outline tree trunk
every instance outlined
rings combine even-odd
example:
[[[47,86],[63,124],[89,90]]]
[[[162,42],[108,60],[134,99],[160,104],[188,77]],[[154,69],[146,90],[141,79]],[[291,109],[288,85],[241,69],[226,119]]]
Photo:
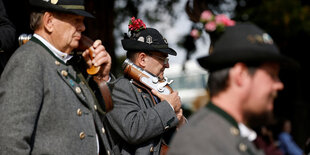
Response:
[[[112,65],[111,72],[114,73],[118,67],[116,59],[115,50],[115,44],[113,32],[114,28],[114,15],[115,17],[114,8],[114,1],[112,0],[87,0],[85,6],[86,6],[86,10],[93,14],[96,18],[94,19],[89,18],[85,19],[85,23],[86,29],[85,34],[94,40],[99,39],[103,42],[102,43],[106,49],[109,53],[112,59]]]

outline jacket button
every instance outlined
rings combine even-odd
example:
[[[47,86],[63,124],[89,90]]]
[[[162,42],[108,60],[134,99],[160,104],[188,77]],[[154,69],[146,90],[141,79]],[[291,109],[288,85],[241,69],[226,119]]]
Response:
[[[60,62],[59,61],[55,61],[55,63],[58,67],[60,64]]]
[[[94,109],[97,110],[97,106],[95,105],[94,104]]]
[[[107,155],[110,155],[110,151],[107,151]]]
[[[62,69],[61,74],[66,77],[68,74],[68,72],[64,70],[63,71]]]
[[[105,130],[106,129],[102,128],[102,133],[105,134]]]
[[[171,126],[167,126],[164,128],[165,130],[169,128]]]
[[[153,146],[150,148],[150,152],[154,152],[154,147]]]
[[[79,134],[80,138],[80,139],[84,139],[85,138],[85,134],[86,133],[82,132]]]
[[[82,115],[82,110],[81,109],[77,109],[77,115],[80,116]]]
[[[247,150],[247,146],[245,144],[241,143],[239,145],[239,149],[243,152],[245,152]]]
[[[81,93],[81,91],[80,87],[76,87],[75,89],[76,93]]]
[[[237,128],[233,127],[231,127],[230,130],[231,134],[235,136],[238,136],[239,134],[239,130]]]

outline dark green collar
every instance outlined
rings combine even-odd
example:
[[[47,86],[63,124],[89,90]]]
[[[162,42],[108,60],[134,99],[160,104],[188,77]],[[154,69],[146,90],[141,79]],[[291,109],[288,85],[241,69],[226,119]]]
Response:
[[[237,121],[227,113],[215,105],[210,101],[206,106],[206,108],[207,108],[215,112],[221,116],[225,119],[231,124],[237,128],[238,129],[239,129]]]
[[[45,45],[38,39],[36,37],[32,37],[31,40],[32,41],[37,43],[47,50],[49,54],[53,56],[56,60],[64,65],[68,66],[68,64],[64,63],[63,60],[62,60],[55,56],[53,52]],[[69,73],[68,77],[69,76],[72,80],[73,79],[78,83],[81,81],[79,77],[76,77],[76,78]]]
[[[51,50],[38,39],[35,37],[31,37],[31,39],[29,40],[36,42],[37,43],[46,49],[49,53],[50,54],[58,61],[63,64],[66,65],[65,62],[62,62],[64,61],[55,56]]]

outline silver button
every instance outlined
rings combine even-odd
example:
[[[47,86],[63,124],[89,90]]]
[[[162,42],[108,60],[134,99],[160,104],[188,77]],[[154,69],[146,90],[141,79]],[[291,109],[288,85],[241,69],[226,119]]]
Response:
[[[171,126],[167,126],[164,128],[165,130],[169,128]]]
[[[154,152],[154,147],[153,146],[150,148],[150,152]]]
[[[60,62],[59,61],[55,61],[55,63],[58,67],[60,64]]]
[[[235,136],[239,135],[239,130],[235,127],[231,127],[230,130],[231,134]]]
[[[80,87],[76,87],[75,89],[76,93],[81,93],[81,91]]]
[[[95,105],[94,104],[94,109],[97,110],[97,106]]]
[[[105,130],[106,129],[102,128],[102,133],[105,134]]]
[[[247,150],[247,146],[245,144],[241,143],[239,145],[239,149],[243,152],[245,152]]]
[[[62,69],[61,74],[66,77],[68,74],[68,72],[64,70],[63,71]]]
[[[107,151],[107,155],[110,155],[110,151]]]

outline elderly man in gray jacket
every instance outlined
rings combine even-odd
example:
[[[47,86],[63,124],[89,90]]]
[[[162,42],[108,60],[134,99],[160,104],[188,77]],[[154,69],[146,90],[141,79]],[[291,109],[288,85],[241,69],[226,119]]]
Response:
[[[118,149],[123,154],[148,155],[146,154],[158,155],[166,150],[169,139],[175,131],[176,127],[184,122],[184,118],[182,112],[180,98],[176,91],[168,95],[164,95],[152,90],[139,81],[133,80],[130,76],[126,75],[117,79],[115,82],[111,83],[112,99],[113,99],[114,107],[112,111],[107,113],[108,124],[114,129],[112,134],[114,142],[114,149]],[[132,18],[131,21],[132,25],[128,25],[131,30],[131,34],[130,38],[126,36],[122,41],[123,48],[127,51],[127,58],[129,59],[137,66],[156,77],[163,80],[165,68],[169,67],[168,58],[168,54],[176,55],[176,53],[173,49],[169,48],[167,42],[157,30],[152,28],[146,28],[143,22],[139,19]]]
[[[84,17],[94,17],[84,10],[83,0],[53,0],[49,1],[41,0],[30,0],[30,4],[34,7],[34,12],[31,16],[31,25],[34,30],[34,34],[31,40],[17,50],[9,61],[2,75],[0,85],[0,155],[37,154],[55,154],[59,155],[80,154],[86,155],[112,154],[107,138],[103,124],[101,120],[104,116],[97,111],[102,110],[100,104],[96,98],[94,93],[90,88],[88,83],[77,69],[75,63],[71,63],[72,56],[69,54],[72,50],[78,47],[81,34],[85,29],[83,22]],[[111,65],[111,58],[103,46],[100,40],[96,40],[92,45],[94,59],[90,60],[89,50],[84,51],[83,55],[88,65],[95,64],[93,65],[102,67],[96,76],[98,79],[106,81],[110,78],[109,73]]]

